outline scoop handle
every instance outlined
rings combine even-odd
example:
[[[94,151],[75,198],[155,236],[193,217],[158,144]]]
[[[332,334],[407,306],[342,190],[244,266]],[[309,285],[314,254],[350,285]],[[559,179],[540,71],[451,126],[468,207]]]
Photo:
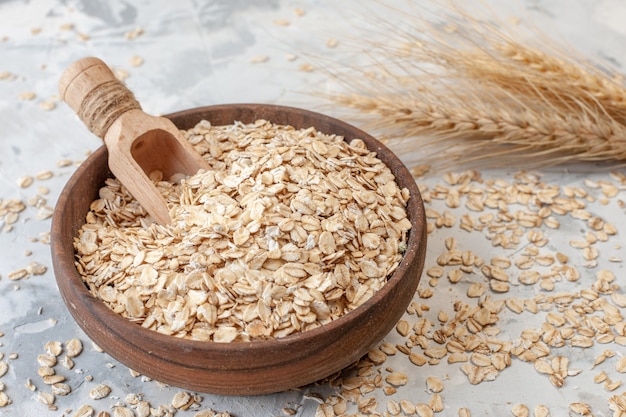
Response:
[[[141,107],[130,90],[119,80],[115,76],[108,66],[101,59],[94,57],[87,57],[79,60],[70,65],[63,73],[59,81],[59,92],[61,97],[74,111],[81,119],[92,133],[103,139],[110,126],[123,114],[130,110],[137,109],[141,110]]]

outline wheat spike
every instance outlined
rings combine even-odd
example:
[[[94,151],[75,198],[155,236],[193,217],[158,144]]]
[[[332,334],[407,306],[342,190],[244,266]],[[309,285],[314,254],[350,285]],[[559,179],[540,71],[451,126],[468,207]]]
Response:
[[[455,22],[447,25],[429,23],[416,15],[407,17],[415,20],[407,30],[385,21],[379,24],[389,39],[377,42],[368,41],[366,48],[372,63],[367,70],[351,67],[347,73],[336,67],[331,72],[348,91],[332,95],[332,101],[354,111],[351,116],[364,123],[365,128],[379,132],[385,136],[390,147],[402,155],[419,150],[430,160],[444,167],[471,162],[494,166],[515,162],[533,165],[559,164],[574,161],[626,161],[626,90],[620,78],[578,58],[576,53],[542,38],[543,48],[520,42],[503,30],[499,24],[487,23],[452,5],[445,20]]]

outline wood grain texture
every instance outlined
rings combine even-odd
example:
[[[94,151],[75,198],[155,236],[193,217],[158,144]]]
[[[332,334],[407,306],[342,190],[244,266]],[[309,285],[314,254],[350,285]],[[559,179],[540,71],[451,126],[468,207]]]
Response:
[[[423,203],[414,180],[406,168],[392,152],[371,136],[348,124],[321,114],[287,107],[253,104],[232,104],[191,109],[166,116],[182,129],[188,129],[204,118],[217,125],[240,121],[247,123],[262,118],[278,124],[289,124],[297,128],[314,127],[322,132],[342,135],[348,140],[358,137],[389,166],[401,187],[409,188],[411,195],[408,205],[408,215],[412,225],[408,241],[408,248],[400,265],[384,287],[360,307],[325,326],[279,339],[248,342],[220,343],[183,340],[145,329],[116,314],[89,293],[74,265],[73,239],[83,223],[90,204],[107,177],[112,175],[107,166],[107,150],[103,147],[91,155],[71,177],[59,198],[53,218],[51,236],[53,265],[59,289],[72,316],[89,337],[110,355],[131,368],[154,379],[189,390],[228,395],[246,395],[272,393],[302,386],[324,378],[355,362],[392,330],[412,300],[422,272],[426,249],[426,224]]]
[[[134,197],[155,220],[163,225],[171,222],[166,202],[148,176],[155,170],[160,171],[166,180],[175,174],[195,175],[200,169],[209,169],[207,165],[169,119],[150,115],[143,112],[131,91],[120,81],[116,79],[113,73],[103,61],[94,57],[88,57],[76,61],[65,70],[59,81],[59,92],[62,98],[80,117],[90,131],[102,139],[108,149],[109,168]]]

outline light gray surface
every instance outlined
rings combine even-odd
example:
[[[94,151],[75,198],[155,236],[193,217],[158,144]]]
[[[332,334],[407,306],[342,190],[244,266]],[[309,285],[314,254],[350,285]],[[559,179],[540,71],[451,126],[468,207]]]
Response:
[[[341,62],[351,55],[350,40],[363,35],[363,15],[371,14],[361,1],[306,0],[296,1],[163,1],[16,1],[0,1],[0,70],[14,74],[14,78],[0,81],[0,199],[33,199],[41,185],[50,189],[46,204],[51,207],[75,166],[57,167],[59,159],[79,161],[100,144],[56,96],[57,81],[62,70],[73,61],[89,54],[101,57],[112,66],[129,71],[127,83],[149,113],[164,113],[203,105],[238,102],[265,102],[292,105],[334,113],[321,97],[310,95],[338,87],[321,73],[298,70],[310,54]],[[179,389],[132,377],[127,368],[103,353],[97,353],[65,309],[54,281],[48,245],[37,240],[49,230],[50,220],[37,220],[38,208],[28,206],[10,232],[0,234],[0,332],[0,353],[9,364],[9,372],[0,379],[13,403],[0,410],[0,416],[57,416],[88,402],[105,411],[131,393],[140,393],[154,406],[168,404]],[[415,402],[428,401],[423,379],[432,374],[446,379],[444,415],[455,415],[458,407],[467,406],[474,415],[508,415],[512,403],[546,404],[555,416],[567,415],[566,405],[576,400],[592,404],[595,416],[610,416],[606,400],[611,394],[591,382],[591,351],[575,359],[587,376],[571,380],[566,387],[555,389],[529,365],[517,361],[493,382],[472,386],[457,367],[411,367],[397,355],[387,365],[411,374],[410,383],[399,391],[397,399],[408,398]],[[620,68],[625,63],[626,7],[620,0],[526,0],[511,8],[498,5],[495,10],[535,21],[544,32],[567,41],[588,57],[603,57]],[[48,411],[24,385],[29,377],[41,391],[46,389],[38,376],[36,358],[48,340],[65,340],[78,336],[86,346],[73,371],[63,371],[74,391],[68,397],[57,397],[58,412]],[[273,395],[256,397],[225,397],[203,394],[202,408],[209,407],[239,416],[281,416],[283,407],[293,407],[300,416],[313,416],[318,403],[302,395],[308,391],[324,394],[333,390],[322,385]],[[582,186],[582,179],[611,180],[606,172],[587,174],[579,170],[554,169],[546,173],[545,182]],[[579,234],[580,225],[573,222],[552,233],[552,249],[576,255],[567,242]],[[608,264],[609,255],[625,257],[618,238],[601,255],[598,268],[584,271],[588,280],[602,266],[623,273],[622,265]],[[10,282],[7,274],[34,261],[48,266],[47,274]],[[479,235],[461,235],[462,244],[489,258],[495,249]],[[595,202],[589,209],[619,225],[624,211],[615,204],[605,206]],[[449,232],[442,230],[430,236],[427,267],[432,266]],[[18,177],[53,170],[54,177],[23,189],[17,186]],[[99,382],[112,386],[112,396],[97,402],[89,399],[87,392]],[[434,312],[449,305],[449,292],[440,286],[436,296],[426,302]],[[500,327],[513,334],[529,324],[507,315]],[[56,101],[57,108],[47,112],[40,107],[40,101]],[[129,41],[124,34],[141,27],[145,33]],[[325,41],[330,37],[340,40],[337,49],[326,48]],[[26,102],[18,97],[23,92],[34,92],[37,98]],[[130,66],[132,56],[140,56],[145,62],[139,67]],[[497,171],[488,173],[511,180],[513,172]],[[267,62],[252,64],[251,57],[267,55]],[[379,411],[384,413],[387,397],[379,396]],[[285,27],[272,23],[277,19],[287,19],[291,24]],[[306,11],[300,18],[293,14],[296,6]],[[402,342],[394,332],[387,339],[394,343]],[[79,40],[78,32],[89,35],[89,40]],[[378,6],[366,2],[368,8],[382,12]],[[597,346],[594,355],[609,347]],[[20,355],[15,359],[8,358],[14,351]],[[401,155],[409,163],[413,155]],[[93,381],[85,381],[85,375],[93,375]],[[177,415],[194,415],[190,410]],[[290,62],[290,53],[298,57]]]

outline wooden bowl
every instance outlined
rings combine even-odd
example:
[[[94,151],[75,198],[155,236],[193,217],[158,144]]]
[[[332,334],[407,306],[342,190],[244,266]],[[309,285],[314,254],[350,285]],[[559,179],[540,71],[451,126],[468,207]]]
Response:
[[[75,266],[74,238],[83,224],[91,202],[97,198],[99,189],[111,174],[108,168],[106,147],[101,147],[82,164],[68,181],[58,200],[52,221],[51,244],[53,265],[59,290],[68,309],[78,324],[91,339],[110,355],[132,369],[159,381],[193,391],[231,395],[247,395],[277,392],[309,384],[329,376],[356,361],[392,330],[412,299],[422,272],[426,248],[426,231],[424,207],[419,191],[409,171],[391,151],[368,134],[346,123],[318,113],[282,106],[252,104],[210,106],[182,111],[167,116],[181,129],[188,129],[204,118],[214,125],[224,125],[239,121],[249,123],[261,118],[272,122],[301,128],[314,127],[322,132],[342,135],[348,140],[359,137],[390,168],[400,186],[409,189],[408,216],[412,225],[408,241],[408,248],[400,265],[381,290],[361,306],[327,325],[278,339],[246,342],[218,343],[181,339],[146,329],[118,315],[89,293]]]

